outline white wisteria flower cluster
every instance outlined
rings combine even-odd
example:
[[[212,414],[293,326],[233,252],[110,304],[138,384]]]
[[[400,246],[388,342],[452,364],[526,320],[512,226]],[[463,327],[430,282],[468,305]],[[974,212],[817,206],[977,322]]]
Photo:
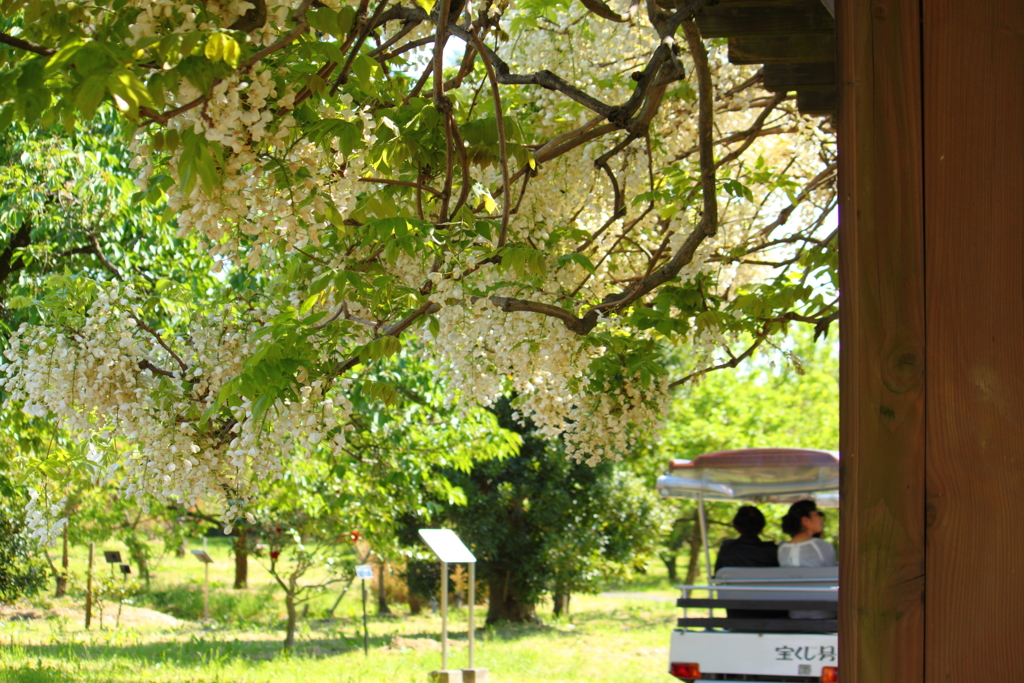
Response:
[[[343,446],[351,402],[320,379],[302,386],[297,400],[279,400],[257,416],[252,401],[245,398],[222,414],[208,415],[225,383],[239,375],[254,349],[249,337],[256,319],[241,317],[228,307],[193,318],[187,328],[173,334],[151,329],[143,323],[142,299],[131,287],[114,284],[99,291],[77,330],[24,325],[13,335],[2,370],[11,401],[22,401],[29,414],[55,416],[59,427],[90,441],[94,464],[106,464],[108,477],[120,483],[126,495],[152,494],[158,501],[194,504],[207,495],[220,495],[226,502],[224,517],[227,522],[239,515],[261,482],[281,476],[281,457],[297,447],[304,453],[326,437]]]

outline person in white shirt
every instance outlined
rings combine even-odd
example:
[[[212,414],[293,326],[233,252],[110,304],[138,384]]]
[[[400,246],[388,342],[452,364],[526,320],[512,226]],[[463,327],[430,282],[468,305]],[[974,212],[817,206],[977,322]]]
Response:
[[[778,547],[778,558],[780,567],[833,567],[838,565],[834,546],[820,538],[824,523],[824,514],[817,509],[816,503],[812,500],[801,500],[792,505],[782,521],[782,530],[791,537],[791,541],[781,543]],[[835,613],[815,611],[790,611],[790,618],[819,619],[835,619]]]

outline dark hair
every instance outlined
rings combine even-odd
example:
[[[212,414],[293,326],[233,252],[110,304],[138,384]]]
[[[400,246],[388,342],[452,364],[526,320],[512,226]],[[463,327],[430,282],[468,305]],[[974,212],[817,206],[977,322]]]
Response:
[[[782,528],[783,532],[792,537],[800,533],[803,529],[803,524],[802,519],[810,516],[812,512],[817,511],[817,507],[815,501],[807,499],[792,504],[788,512],[782,519]]]
[[[752,534],[760,534],[766,524],[765,518],[758,508],[751,506],[741,506],[732,520],[732,525],[741,535]]]

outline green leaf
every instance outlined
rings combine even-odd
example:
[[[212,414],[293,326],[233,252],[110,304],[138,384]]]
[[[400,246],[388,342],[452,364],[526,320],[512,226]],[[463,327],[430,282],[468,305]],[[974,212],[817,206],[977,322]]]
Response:
[[[368,380],[363,382],[363,393],[368,397],[375,400],[379,400],[389,406],[397,403],[398,399],[398,393],[390,386],[381,382]]]
[[[9,298],[7,304],[8,308],[15,309],[26,308],[35,305],[35,302],[31,299],[25,296],[20,295],[16,295]]]
[[[222,61],[224,52],[225,34],[215,33],[208,38],[204,48],[204,56],[211,61]]]
[[[81,39],[76,39],[63,46],[55,53],[50,58],[46,65],[47,72],[54,72],[64,68],[72,59],[77,52],[86,42]]]
[[[563,266],[569,263],[575,263],[579,265],[592,275],[596,272],[595,268],[590,259],[582,253],[572,253],[570,254],[565,254],[557,259],[557,266]]]
[[[391,336],[383,336],[366,344],[360,354],[360,360],[364,363],[371,361],[375,361],[392,356],[401,350],[401,343],[398,338]]]
[[[305,315],[314,306],[316,302],[319,297],[319,294],[314,294],[310,296],[304,301],[299,310],[299,315]]]
[[[355,7],[345,6],[339,10],[337,17],[337,33],[333,34],[340,38],[348,35],[354,26],[356,11]]]
[[[335,11],[327,7],[322,7],[309,11],[306,14],[309,25],[316,31],[336,38],[340,37],[338,30],[338,17]]]
[[[372,88],[372,75],[379,68],[379,64],[373,59],[364,54],[360,54],[354,60],[352,64],[352,71],[356,78],[357,84],[362,89],[368,91]]]
[[[99,104],[102,100],[106,92],[106,80],[105,76],[95,75],[86,79],[79,87],[75,99],[75,104],[81,113],[84,119],[92,119]]]

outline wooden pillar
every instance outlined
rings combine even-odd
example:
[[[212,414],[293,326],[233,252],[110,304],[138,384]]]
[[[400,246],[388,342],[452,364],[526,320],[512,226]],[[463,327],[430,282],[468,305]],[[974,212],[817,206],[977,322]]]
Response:
[[[1020,0],[922,0],[925,212],[926,219],[927,365],[927,573],[925,673],[927,681],[978,681],[1006,683],[1024,680],[1024,471],[1024,2]]]
[[[1024,622],[1024,504],[1024,280],[1024,4],[1021,0],[838,0],[836,9],[839,82],[842,316],[841,423],[843,525],[841,543],[840,650],[844,683],[980,681],[1014,682],[1022,679]]]
[[[840,547],[840,666],[844,683],[920,683],[924,680],[925,464],[925,292],[922,152],[920,0],[836,0],[840,208],[840,269],[842,297],[840,423],[842,525]]]

